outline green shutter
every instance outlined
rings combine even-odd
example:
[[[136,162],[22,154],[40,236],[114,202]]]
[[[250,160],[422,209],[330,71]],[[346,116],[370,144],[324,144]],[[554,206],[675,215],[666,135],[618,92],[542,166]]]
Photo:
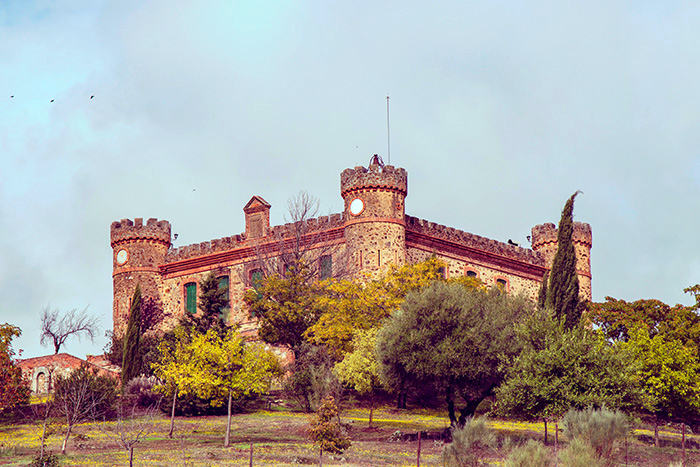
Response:
[[[197,298],[196,283],[189,283],[185,285],[186,305],[186,311],[192,314],[195,314],[197,310]]]
[[[230,302],[228,298],[231,295],[228,293],[229,281],[229,276],[223,276],[218,278],[219,282],[218,287],[222,289],[226,288],[227,290],[227,300],[226,304],[220,311],[220,318],[227,324],[229,320],[230,306]]]

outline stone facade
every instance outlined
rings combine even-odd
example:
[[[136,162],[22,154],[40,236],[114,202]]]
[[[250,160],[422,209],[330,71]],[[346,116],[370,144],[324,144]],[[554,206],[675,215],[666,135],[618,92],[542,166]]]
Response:
[[[384,165],[375,156],[369,166],[343,170],[341,175],[340,192],[344,200],[344,212],[309,220],[303,223],[270,226],[270,204],[256,195],[244,207],[246,226],[242,234],[172,249],[170,222],[150,218],[144,225],[142,219],[116,221],[111,224],[111,245],[113,249],[113,276],[114,290],[113,313],[115,334],[124,333],[131,298],[137,284],[141,284],[142,294],[161,305],[166,316],[162,323],[163,328],[171,326],[188,310],[187,298],[190,293],[189,312],[200,280],[211,271],[228,283],[230,303],[228,321],[239,325],[243,333],[254,333],[257,325],[249,317],[243,301],[244,291],[253,285],[263,256],[281,269],[285,249],[294,244],[303,244],[322,270],[326,266],[333,275],[342,267],[353,275],[378,275],[392,264],[414,263],[436,256],[446,262],[445,276],[473,275],[488,285],[502,285],[508,292],[524,294],[534,300],[545,272],[549,269],[557,246],[557,228],[551,223],[534,226],[531,233],[532,249],[497,241],[406,215],[405,200],[408,193],[408,175],[404,169]],[[590,250],[592,246],[591,227],[587,224],[576,222],[574,237],[582,299],[591,300]]]

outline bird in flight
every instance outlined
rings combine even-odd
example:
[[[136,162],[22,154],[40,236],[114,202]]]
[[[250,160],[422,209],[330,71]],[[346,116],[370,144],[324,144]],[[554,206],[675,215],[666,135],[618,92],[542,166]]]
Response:
[[[54,101],[54,99],[51,99],[50,102],[53,103]]]
[[[91,94],[90,99],[93,99],[94,97],[94,95],[92,95]]]

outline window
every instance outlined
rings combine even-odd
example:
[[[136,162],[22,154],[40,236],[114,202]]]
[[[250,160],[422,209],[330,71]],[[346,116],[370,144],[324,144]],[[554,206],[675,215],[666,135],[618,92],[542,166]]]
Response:
[[[220,317],[224,322],[228,323],[229,314],[230,310],[230,301],[229,299],[230,295],[228,291],[229,283],[229,276],[222,276],[218,278],[218,285],[219,289],[227,289],[227,299],[226,304],[220,311]]]
[[[439,267],[438,270],[438,275],[443,278],[446,278],[446,268],[444,267]]]
[[[508,283],[506,279],[501,278],[497,278],[496,280],[496,284],[497,288],[503,291],[508,291]]]
[[[259,290],[263,279],[263,274],[261,269],[255,269],[250,272],[250,284],[257,292],[258,298],[263,297]]]
[[[466,273],[467,277],[472,277],[477,278],[478,276],[477,272],[472,270],[466,270],[468,271]]]
[[[332,259],[331,255],[325,255],[320,258],[319,270],[320,280],[326,279],[332,277]]]
[[[188,313],[195,314],[197,310],[197,288],[196,283],[188,283],[184,285],[185,291],[185,308]]]

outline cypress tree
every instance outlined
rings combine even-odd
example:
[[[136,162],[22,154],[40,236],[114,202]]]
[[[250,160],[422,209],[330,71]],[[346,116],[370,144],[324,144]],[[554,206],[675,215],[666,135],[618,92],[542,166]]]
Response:
[[[140,285],[137,286],[133,296],[129,312],[129,318],[124,339],[124,343],[121,378],[122,387],[125,387],[128,381],[140,374],[142,364],[141,359],[140,339],[141,329],[141,294]]]
[[[570,329],[578,323],[580,318],[579,297],[579,286],[576,268],[576,259],[573,241],[573,210],[575,197],[581,192],[577,191],[567,201],[562,212],[558,230],[557,249],[548,278],[548,287],[545,304],[549,309],[553,310],[555,317],[565,320],[565,326]]]
[[[545,271],[545,272],[539,291],[537,304],[538,308],[543,309],[546,307],[546,303],[548,284],[549,271]]]

